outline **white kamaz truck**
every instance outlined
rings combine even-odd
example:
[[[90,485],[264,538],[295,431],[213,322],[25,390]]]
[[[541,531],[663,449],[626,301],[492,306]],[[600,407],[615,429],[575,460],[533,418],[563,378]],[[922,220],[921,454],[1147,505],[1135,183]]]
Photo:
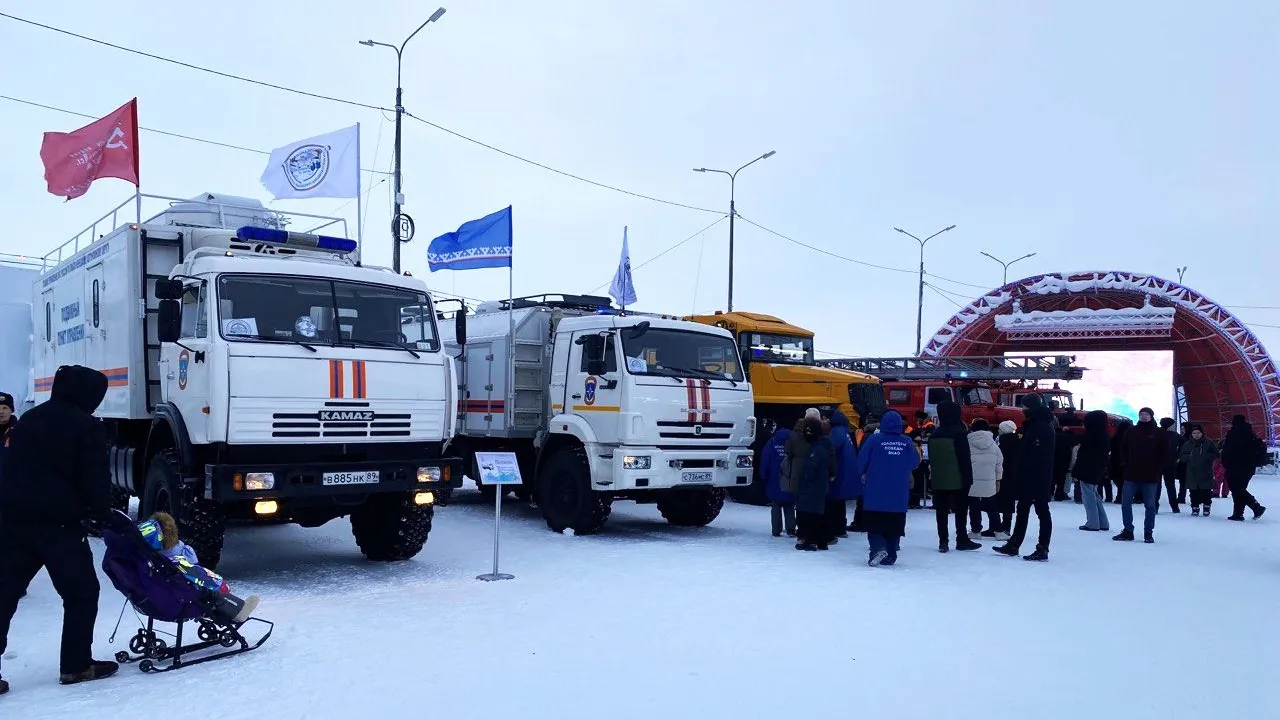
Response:
[[[525,485],[517,493],[535,500],[550,529],[585,534],[601,530],[616,499],[655,504],[670,524],[701,527],[713,521],[722,509],[726,488],[747,486],[752,477],[753,394],[743,374],[733,337],[724,329],[658,316],[619,313],[606,297],[550,295],[486,303],[442,328],[446,346],[459,355],[462,408],[455,448],[476,478],[475,451],[510,451],[516,453]]]
[[[32,389],[37,402],[47,400],[59,365],[82,364],[105,372],[110,386],[98,413],[108,427],[116,504],[124,510],[130,496],[140,497],[140,516],[163,510],[178,518],[181,534],[207,566],[218,564],[227,520],[291,522],[311,528],[349,514],[355,540],[368,559],[403,560],[418,554],[428,537],[439,492],[461,485],[461,464],[446,454],[458,417],[454,360],[442,351],[431,296],[423,282],[382,268],[361,267],[355,240],[285,229],[300,221],[332,227],[345,221],[271,211],[253,199],[207,194],[187,201],[165,198],[168,208],[146,222],[125,224],[99,236],[95,225],[46,257],[46,268],[35,282]],[[113,226],[120,209],[97,223]]]

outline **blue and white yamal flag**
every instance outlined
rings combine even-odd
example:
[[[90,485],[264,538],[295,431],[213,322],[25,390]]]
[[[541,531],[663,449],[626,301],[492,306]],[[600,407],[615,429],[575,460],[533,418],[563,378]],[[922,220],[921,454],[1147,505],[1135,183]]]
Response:
[[[444,234],[432,240],[428,248],[427,257],[430,271],[512,267],[512,206],[479,219],[464,223],[454,232]]]
[[[624,308],[629,305],[633,305],[637,302],[637,298],[632,278],[631,267],[626,227],[624,227],[624,236],[620,261],[610,288],[610,295]]]

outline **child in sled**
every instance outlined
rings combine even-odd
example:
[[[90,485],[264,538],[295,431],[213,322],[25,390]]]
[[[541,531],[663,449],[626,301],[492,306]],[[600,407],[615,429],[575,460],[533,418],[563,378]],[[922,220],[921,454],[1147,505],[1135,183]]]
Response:
[[[186,579],[198,587],[218,593],[214,615],[217,619],[239,625],[249,618],[260,602],[259,596],[255,595],[242,599],[232,594],[228,585],[221,576],[200,566],[195,550],[180,540],[176,521],[168,513],[158,512],[138,526],[143,538],[155,549],[160,551],[180,569]]]

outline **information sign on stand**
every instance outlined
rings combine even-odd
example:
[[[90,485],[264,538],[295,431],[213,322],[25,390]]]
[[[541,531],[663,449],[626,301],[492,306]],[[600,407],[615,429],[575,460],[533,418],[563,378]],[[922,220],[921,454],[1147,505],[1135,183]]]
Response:
[[[513,575],[499,572],[499,556],[502,500],[505,493],[505,486],[522,484],[522,480],[519,467],[515,453],[507,452],[476,452],[475,456],[478,467],[480,485],[495,486],[495,519],[493,549],[493,568],[491,573],[479,575],[477,579],[484,581],[493,581],[513,579]]]

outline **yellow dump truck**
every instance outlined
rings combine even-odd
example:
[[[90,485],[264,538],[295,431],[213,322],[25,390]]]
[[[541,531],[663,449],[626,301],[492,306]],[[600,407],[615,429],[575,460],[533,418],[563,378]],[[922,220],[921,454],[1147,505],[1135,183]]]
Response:
[[[825,412],[839,408],[855,427],[861,426],[862,418],[880,415],[886,407],[884,391],[879,380],[872,375],[818,366],[815,361],[813,333],[770,315],[735,311],[726,313],[718,311],[713,314],[686,316],[685,320],[721,327],[733,333],[754,393],[758,432],[754,447],[757,451],[755,466],[759,468],[759,449],[768,438],[769,420],[788,429],[802,416],[806,408],[816,407]],[[764,503],[764,485],[757,471],[751,487],[738,491],[734,498],[741,502]]]

